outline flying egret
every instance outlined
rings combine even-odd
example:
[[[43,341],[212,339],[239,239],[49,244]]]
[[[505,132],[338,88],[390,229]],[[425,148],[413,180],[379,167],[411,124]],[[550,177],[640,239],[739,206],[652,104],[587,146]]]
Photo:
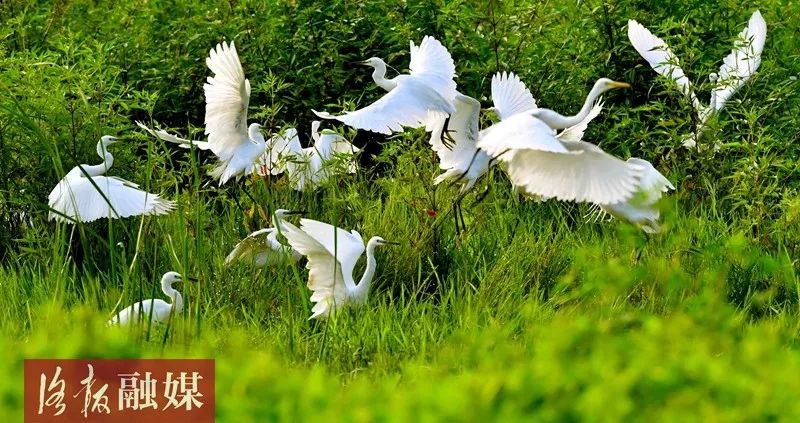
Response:
[[[288,222],[284,224],[283,232],[292,247],[308,258],[309,279],[307,286],[312,292],[310,299],[314,304],[311,319],[328,316],[333,311],[349,305],[361,305],[366,301],[371,283],[376,271],[375,248],[380,245],[395,244],[377,236],[371,238],[366,245],[367,266],[358,284],[354,282],[353,271],[356,263],[365,250],[363,238],[355,229],[350,232],[323,222],[307,219],[301,219],[299,228]]]
[[[433,37],[425,36],[419,46],[410,41],[410,74],[405,74],[389,79],[385,78],[387,65],[382,59],[374,57],[360,63],[373,67],[372,77],[376,84],[389,93],[365,108],[335,116],[325,112],[314,111],[320,118],[334,119],[356,128],[389,135],[395,132],[403,132],[403,127],[417,128],[424,127],[429,131],[432,124],[441,118],[446,118],[456,111],[453,102],[456,96],[455,65],[447,49]]]
[[[105,160],[100,165],[87,165],[83,164],[73,167],[49,194],[48,203],[52,210],[49,214],[49,219],[70,223],[77,221],[91,222],[101,218],[122,218],[139,215],[163,215],[173,210],[175,203],[161,198],[157,195],[140,190],[137,184],[120,178],[103,176],[113,164],[113,156],[107,151],[107,147],[117,141],[115,137],[105,135],[97,144],[97,154]]]
[[[161,299],[150,299],[135,303],[128,307],[122,310],[114,317],[109,320],[109,325],[124,325],[137,322],[142,318],[146,319],[149,315],[153,323],[157,322],[164,323],[168,322],[173,314],[179,314],[183,308],[183,299],[180,293],[174,289],[172,285],[183,280],[182,276],[178,272],[171,271],[164,274],[161,279],[161,287],[164,294],[171,299],[171,304]],[[194,280],[191,277],[187,280]]]
[[[508,91],[499,97],[510,101],[501,100],[497,110],[502,120],[491,127],[478,142],[478,146],[490,156],[502,162],[512,183],[529,195],[547,199],[552,198],[567,201],[603,203],[618,203],[632,197],[643,169],[638,164],[625,162],[605,152],[597,146],[581,140],[585,126],[600,110],[596,101],[602,93],[610,89],[628,87],[628,84],[601,77],[594,85],[577,115],[565,117],[549,109],[531,107],[532,98],[522,82],[509,84]],[[554,129],[571,129],[556,136]]]
[[[209,77],[203,87],[206,99],[205,132],[208,138],[208,142],[187,140],[170,134],[163,130],[155,131],[138,122],[137,124],[151,134],[166,141],[175,142],[186,147],[192,143],[199,149],[210,150],[217,156],[219,164],[208,174],[218,180],[219,185],[223,185],[232,178],[237,179],[257,171],[261,165],[260,161],[267,147],[267,142],[260,131],[261,125],[257,123],[247,124],[247,112],[251,90],[249,80],[245,78],[244,72],[234,43],[227,44],[223,41],[210,51],[205,63],[215,76]]]
[[[659,219],[661,214],[655,206],[665,192],[676,189],[671,182],[652,166],[650,162],[637,158],[631,158],[627,161],[641,166],[644,170],[634,195],[627,200],[612,204],[597,204],[597,209],[594,213],[598,220],[604,212],[609,215],[633,223],[649,234],[660,232]]]
[[[343,137],[332,130],[326,129],[319,131],[320,121],[313,121],[311,127],[311,135],[314,145],[303,149],[294,128],[287,130],[287,136],[282,137],[272,148],[273,160],[277,161],[278,170],[285,170],[292,186],[299,191],[309,188],[313,188],[328,180],[332,176],[337,164],[334,159],[339,155],[348,161],[344,164],[344,171],[351,174],[357,172],[357,163],[352,159],[352,155],[361,151]]]
[[[698,119],[694,134],[684,140],[683,145],[688,148],[694,148],[698,139],[705,130],[708,120],[722,109],[727,101],[757,70],[761,62],[761,55],[765,43],[767,30],[766,24],[760,12],[756,10],[751,17],[746,28],[740,33],[730,54],[725,58],[718,74],[712,73],[709,78],[715,85],[711,92],[709,105],[702,104],[692,90],[689,80],[680,66],[677,58],[662,39],[655,36],[646,28],[634,20],[628,20],[628,38],[634,47],[656,72],[675,81],[684,95],[689,97],[698,114]]]
[[[290,247],[281,243],[278,239],[278,235],[283,234],[284,218],[289,215],[305,213],[301,211],[291,211],[283,209],[277,209],[273,215],[273,223],[274,227],[261,229],[250,234],[235,246],[225,260],[225,264],[229,265],[235,261],[250,260],[258,267],[263,267],[269,265],[286,264],[290,259],[292,263],[299,261],[302,257],[302,254]]]

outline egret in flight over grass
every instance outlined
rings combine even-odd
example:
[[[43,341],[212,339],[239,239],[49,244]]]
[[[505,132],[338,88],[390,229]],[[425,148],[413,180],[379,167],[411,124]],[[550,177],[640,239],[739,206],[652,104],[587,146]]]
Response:
[[[138,185],[120,178],[103,176],[113,164],[113,157],[106,147],[117,141],[115,137],[103,136],[97,145],[97,154],[105,160],[100,165],[88,165],[82,164],[71,169],[67,174],[54,188],[49,195],[48,202],[50,208],[49,219],[71,223],[76,221],[91,222],[101,218],[122,218],[140,215],[163,215],[173,210],[175,204],[154,194],[141,190]]]
[[[605,152],[593,144],[581,140],[586,125],[599,111],[599,106],[596,102],[602,93],[611,89],[628,87],[628,84],[601,77],[594,85],[578,114],[566,117],[551,110],[537,107],[525,85],[516,78],[509,77],[498,100],[497,111],[501,118],[500,122],[492,126],[478,142],[478,147],[485,151],[489,156],[501,161],[512,183],[527,194],[544,199],[554,198],[567,201],[602,203],[616,203],[627,200],[633,195],[643,170],[638,164],[625,162]],[[557,135],[554,130],[570,128]]]
[[[271,160],[275,160],[279,170],[284,170],[287,174],[291,185],[298,191],[315,188],[335,174],[340,171],[352,174],[357,171],[357,164],[352,156],[361,151],[343,137],[332,130],[326,129],[319,131],[320,121],[312,121],[311,135],[314,145],[303,149],[296,131],[292,128],[286,131],[286,135],[276,141],[271,147]],[[344,163],[336,161],[339,157],[343,159]]]
[[[208,138],[207,142],[186,140],[170,134],[162,130],[154,131],[139,122],[139,126],[158,138],[186,146],[193,144],[201,150],[210,150],[218,157],[218,165],[209,173],[222,185],[232,178],[239,178],[257,171],[262,163],[260,161],[267,147],[267,142],[260,131],[261,125],[257,123],[247,124],[247,112],[251,90],[249,80],[245,78],[244,72],[234,43],[227,44],[223,41],[210,51],[206,64],[213,74],[204,85],[204,89],[206,101],[205,132]]]
[[[363,238],[355,229],[350,232],[323,222],[307,219],[301,219],[299,228],[288,222],[284,223],[283,232],[292,247],[308,258],[309,279],[307,286],[312,292],[310,299],[313,305],[311,319],[327,316],[336,309],[351,305],[361,305],[366,301],[376,269],[375,249],[380,245],[395,244],[377,236],[371,238],[366,245],[366,268],[358,284],[354,282],[353,273],[355,265],[365,250]]]
[[[726,103],[746,82],[757,70],[761,62],[761,56],[766,39],[767,29],[766,24],[760,12],[756,10],[751,17],[746,28],[738,36],[733,51],[724,59],[718,74],[712,74],[709,78],[715,85],[711,92],[709,105],[702,104],[693,92],[688,78],[680,67],[679,61],[663,40],[655,36],[646,28],[634,20],[628,20],[628,38],[634,47],[656,72],[675,81],[682,93],[689,97],[698,114],[698,120],[694,134],[684,140],[683,145],[689,148],[696,148],[697,140],[706,129],[708,120],[722,109]]]
[[[382,59],[374,57],[361,63],[375,68],[371,76],[376,84],[388,92],[378,100],[370,105],[361,109],[335,116],[325,112],[313,112],[325,119],[335,119],[356,128],[389,135],[395,132],[403,132],[403,127],[417,128],[424,127],[429,131],[432,124],[441,118],[446,118],[456,111],[453,102],[456,96],[455,65],[447,49],[433,37],[425,36],[419,46],[410,41],[410,74],[389,79],[385,78],[387,66]]]
[[[273,223],[274,227],[261,229],[250,234],[235,246],[225,260],[226,266],[236,261],[242,261],[246,260],[250,261],[258,267],[271,266],[290,262],[294,263],[298,261],[302,258],[302,254],[287,245],[282,244],[278,239],[278,235],[283,234],[284,220],[287,215],[302,214],[305,212],[299,211],[291,211],[283,209],[277,209],[273,215]]]
[[[644,169],[636,190],[628,200],[612,204],[596,204],[590,214],[594,216],[594,220],[600,220],[603,216],[607,215],[627,221],[637,226],[647,233],[656,233],[660,231],[659,219],[661,211],[655,206],[665,192],[676,189],[666,177],[653,167],[651,163],[645,160],[637,158],[630,158],[627,162],[637,164]]]
[[[180,293],[173,288],[173,284],[183,280],[182,276],[177,272],[171,271],[164,274],[161,279],[161,285],[162,291],[166,296],[170,298],[171,302],[169,303],[161,299],[150,299],[135,303],[128,307],[122,310],[115,316],[108,321],[109,325],[125,325],[149,318],[154,322],[166,323],[172,318],[171,316],[179,314],[183,309],[183,299]]]

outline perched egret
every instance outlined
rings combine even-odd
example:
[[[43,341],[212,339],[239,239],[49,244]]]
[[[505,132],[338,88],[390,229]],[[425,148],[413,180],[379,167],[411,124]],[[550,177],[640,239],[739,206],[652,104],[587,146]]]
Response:
[[[311,319],[328,316],[332,311],[350,305],[360,305],[366,301],[371,283],[376,271],[376,263],[374,252],[377,246],[396,243],[386,241],[382,238],[377,236],[371,238],[366,245],[367,266],[358,284],[354,282],[353,271],[356,263],[366,249],[362,236],[355,230],[349,232],[326,223],[308,219],[301,219],[299,228],[288,222],[284,224],[283,232],[292,247],[308,258],[309,280],[307,286],[312,292],[310,299],[314,304]]]
[[[340,155],[348,161],[344,166],[344,171],[351,174],[357,172],[357,165],[351,156],[360,150],[340,135],[328,129],[319,131],[320,121],[313,121],[311,135],[314,145],[306,148],[302,148],[295,129],[287,130],[287,134],[272,146],[272,154],[277,155],[272,158],[278,165],[278,171],[285,170],[292,186],[299,191],[309,188],[313,188],[326,181],[332,176],[336,164],[335,156]]]
[[[137,322],[142,318],[146,318],[151,315],[151,322],[159,322],[163,323],[168,322],[173,314],[179,314],[183,308],[183,299],[180,293],[174,289],[172,285],[183,280],[181,275],[173,270],[164,274],[161,279],[162,292],[171,299],[171,304],[161,299],[150,299],[135,303],[119,312],[116,316],[110,319],[108,323],[113,324],[125,325]]]
[[[217,156],[219,164],[209,173],[222,185],[232,178],[239,178],[257,171],[262,164],[259,159],[263,158],[268,143],[260,131],[261,125],[256,123],[247,124],[247,112],[251,90],[249,80],[245,78],[244,72],[234,43],[227,44],[223,42],[210,51],[206,64],[213,74],[204,85],[206,101],[205,132],[208,138],[208,142],[186,140],[170,134],[162,130],[154,131],[139,122],[139,126],[155,136],[170,142],[175,142],[186,147],[192,143],[199,149],[210,150]]]
[[[684,95],[689,97],[698,114],[698,120],[694,134],[686,138],[683,143],[684,147],[692,148],[696,147],[697,140],[705,130],[709,119],[723,108],[728,99],[756,72],[761,62],[761,55],[765,43],[767,30],[766,24],[760,12],[756,10],[751,17],[746,28],[738,36],[733,50],[724,60],[719,72],[710,75],[710,79],[715,85],[711,92],[709,106],[702,104],[693,92],[688,78],[680,67],[678,60],[663,40],[655,36],[646,28],[634,20],[628,20],[628,37],[634,47],[656,72],[675,81]]]
[[[246,259],[253,262],[258,267],[263,267],[269,265],[285,264],[290,261],[294,263],[300,260],[302,256],[300,253],[289,246],[282,244],[278,239],[278,235],[283,234],[284,218],[289,215],[305,213],[301,211],[291,211],[283,209],[277,209],[273,215],[273,223],[274,227],[261,229],[252,233],[237,244],[225,260],[225,264],[229,265],[235,261],[241,261]]]
[[[595,214],[599,217],[604,213],[635,224],[647,233],[656,233],[660,231],[659,220],[661,212],[654,206],[661,199],[662,194],[675,189],[671,182],[653,167],[651,163],[645,160],[631,157],[627,162],[637,164],[644,169],[636,191],[632,197],[625,201],[612,204],[597,204],[598,210]]]
[[[625,162],[605,152],[597,146],[580,140],[586,125],[600,110],[596,101],[602,93],[610,89],[628,87],[628,84],[604,78],[599,79],[587,96],[583,106],[576,116],[565,117],[549,109],[537,108],[527,89],[515,76],[497,98],[493,99],[497,104],[496,109],[502,120],[488,129],[477,145],[490,156],[502,162],[513,184],[529,195],[547,199],[552,198],[567,201],[605,203],[616,203],[627,200],[634,192],[643,169],[638,164]],[[556,136],[553,130],[571,128]]]
[[[403,127],[417,128],[425,126],[428,131],[439,118],[445,118],[456,111],[453,102],[456,96],[455,65],[447,49],[433,37],[425,36],[418,47],[411,40],[410,45],[410,74],[389,79],[385,78],[387,66],[382,59],[374,57],[360,63],[373,67],[372,77],[376,84],[389,93],[365,108],[335,116],[325,112],[313,112],[325,119],[334,119],[356,128],[389,135],[393,132],[403,132]]]
[[[164,215],[174,208],[174,202],[162,199],[157,195],[140,190],[138,185],[120,178],[103,176],[113,164],[113,157],[106,148],[117,140],[113,136],[103,136],[97,145],[97,154],[105,160],[99,165],[88,165],[82,164],[71,169],[49,194],[48,203],[52,210],[49,214],[49,219],[71,223],[76,221],[91,222],[101,218],[121,218],[139,215]]]

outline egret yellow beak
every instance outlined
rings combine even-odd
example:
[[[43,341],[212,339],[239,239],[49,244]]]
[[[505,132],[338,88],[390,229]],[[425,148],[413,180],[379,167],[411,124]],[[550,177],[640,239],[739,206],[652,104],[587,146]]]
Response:
[[[612,88],[629,88],[632,86],[628,83],[624,82],[613,81],[608,85]]]

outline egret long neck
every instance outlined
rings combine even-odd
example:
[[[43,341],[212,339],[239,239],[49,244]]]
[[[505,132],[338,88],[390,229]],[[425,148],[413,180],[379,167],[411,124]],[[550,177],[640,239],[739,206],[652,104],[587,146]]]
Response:
[[[375,244],[369,244],[366,251],[367,261],[367,266],[359,282],[355,287],[352,295],[355,301],[360,301],[364,300],[369,291],[376,269],[376,261],[374,254]]]
[[[395,88],[397,84],[393,79],[389,79],[385,78],[386,72],[386,65],[383,63],[378,63],[374,68],[372,75],[374,82],[379,86],[387,91],[390,91]]]
[[[583,121],[590,112],[595,102],[604,91],[603,86],[595,85],[587,96],[583,105],[578,114],[571,116],[564,116],[550,109],[539,109],[534,115],[548,125],[551,129],[565,129],[578,124]]]
[[[81,165],[81,168],[90,176],[99,176],[104,174],[113,164],[113,157],[110,153],[106,152],[100,157],[104,157],[104,161],[98,165]]]
[[[179,313],[182,311],[184,303],[181,295],[178,291],[171,287],[171,285],[165,285],[162,290],[168,297],[172,299],[172,313]]]

